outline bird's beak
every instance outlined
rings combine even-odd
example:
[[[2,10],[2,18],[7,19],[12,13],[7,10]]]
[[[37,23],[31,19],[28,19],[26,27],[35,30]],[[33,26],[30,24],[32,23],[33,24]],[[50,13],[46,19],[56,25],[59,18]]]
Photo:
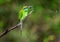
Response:
[[[32,6],[27,6],[30,8],[32,8]]]

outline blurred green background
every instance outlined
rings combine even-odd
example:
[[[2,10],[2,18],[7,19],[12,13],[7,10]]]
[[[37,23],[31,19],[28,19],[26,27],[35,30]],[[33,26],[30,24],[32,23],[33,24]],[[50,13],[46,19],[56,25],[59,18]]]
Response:
[[[23,28],[22,35],[21,34],[20,28],[17,28],[11,31],[6,35],[1,38],[0,37],[0,42],[60,42],[60,0],[0,0],[0,33],[4,32],[3,31],[12,27],[19,23],[18,18],[18,13],[21,8],[25,5],[30,6],[28,5],[33,6],[33,10],[34,10],[32,14],[27,18],[23,24]]]

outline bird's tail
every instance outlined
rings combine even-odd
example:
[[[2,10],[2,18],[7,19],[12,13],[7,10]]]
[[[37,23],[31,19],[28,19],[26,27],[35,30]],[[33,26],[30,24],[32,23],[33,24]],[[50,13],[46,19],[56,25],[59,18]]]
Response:
[[[20,21],[21,26],[20,27],[21,31],[22,29],[22,21]]]

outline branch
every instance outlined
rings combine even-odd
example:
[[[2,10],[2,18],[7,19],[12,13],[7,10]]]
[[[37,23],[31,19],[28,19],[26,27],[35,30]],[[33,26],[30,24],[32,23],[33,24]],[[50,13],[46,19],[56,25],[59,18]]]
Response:
[[[13,27],[10,28],[6,30],[0,34],[0,39],[2,37],[12,30],[16,29],[18,27],[22,25],[19,23]],[[30,16],[33,11],[34,10],[30,11],[30,12],[23,21],[23,23],[25,19],[29,16]]]

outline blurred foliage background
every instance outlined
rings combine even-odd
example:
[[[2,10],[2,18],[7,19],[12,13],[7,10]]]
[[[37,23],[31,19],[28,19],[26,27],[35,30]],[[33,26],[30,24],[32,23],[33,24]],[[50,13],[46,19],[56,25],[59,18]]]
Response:
[[[21,36],[20,28],[15,29],[11,31],[6,35],[4,37],[0,38],[0,42],[60,42],[60,0],[0,0],[0,33],[4,32],[3,31],[12,27],[19,23],[18,18],[18,14],[19,10],[23,7],[21,6],[28,5],[26,6],[30,5],[33,6],[34,10],[32,14],[27,18],[23,25],[23,29],[22,34]]]

